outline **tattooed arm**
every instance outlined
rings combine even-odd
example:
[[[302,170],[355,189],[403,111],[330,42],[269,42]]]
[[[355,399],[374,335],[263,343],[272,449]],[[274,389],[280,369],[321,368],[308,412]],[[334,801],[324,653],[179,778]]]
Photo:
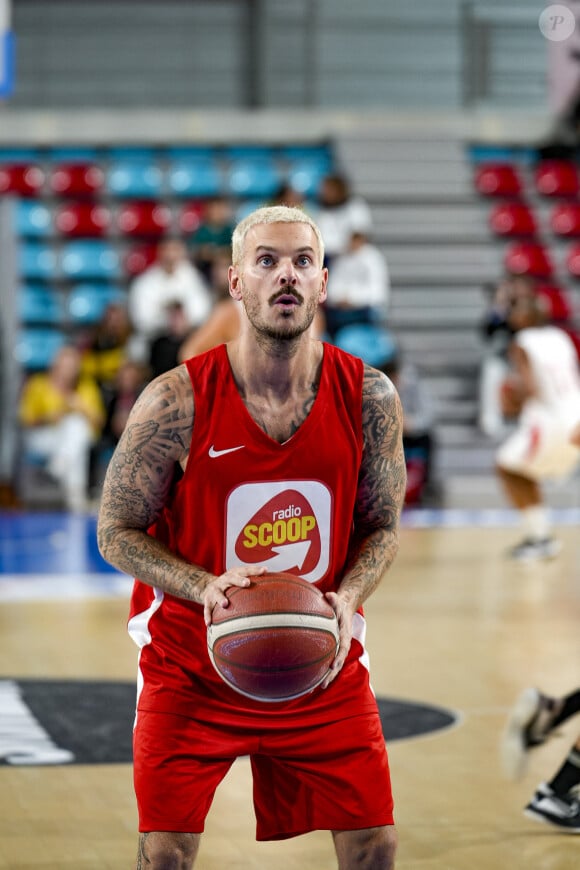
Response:
[[[399,543],[399,522],[406,489],[406,469],[402,443],[403,419],[399,397],[392,383],[385,375],[366,365],[363,386],[362,422],[363,426],[363,454],[359,478],[354,520],[355,529],[350,549],[349,563],[337,593],[326,593],[337,614],[340,628],[340,646],[330,675],[325,682],[327,686],[341,669],[349,649],[352,636],[352,622],[355,612],[375,589],[397,554]]]
[[[109,466],[104,484],[97,529],[99,548],[104,558],[118,569],[166,592],[204,605],[206,622],[215,602],[227,606],[224,590],[231,585],[248,585],[247,576],[264,569],[232,569],[218,577],[178,557],[163,544],[147,534],[147,530],[160,514],[169,493],[177,464],[185,468],[191,440],[194,412],[193,392],[186,366],[180,366],[159,377],[148,385],[135,404]]]

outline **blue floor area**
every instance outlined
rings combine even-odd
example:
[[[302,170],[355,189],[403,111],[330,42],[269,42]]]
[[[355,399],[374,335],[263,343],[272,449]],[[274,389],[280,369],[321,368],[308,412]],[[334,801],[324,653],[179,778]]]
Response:
[[[82,575],[86,578],[102,577],[98,584],[104,589],[116,587],[116,578],[123,577],[100,556],[96,541],[96,515],[72,515],[65,513],[33,513],[0,511],[0,584],[21,575],[45,575],[74,578]],[[403,527],[416,528],[456,528],[479,527],[485,528],[517,526],[518,516],[514,510],[482,509],[418,509],[405,511],[402,520]],[[554,509],[551,514],[554,525],[580,525],[580,508]]]
[[[0,574],[67,574],[90,573],[118,573],[99,555],[96,539],[96,516],[70,515],[66,513],[22,513],[0,512]]]

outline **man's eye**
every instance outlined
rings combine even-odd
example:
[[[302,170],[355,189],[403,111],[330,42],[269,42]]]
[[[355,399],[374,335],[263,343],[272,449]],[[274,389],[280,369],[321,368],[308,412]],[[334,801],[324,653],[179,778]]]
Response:
[[[309,257],[307,256],[301,256],[298,261],[300,265],[305,266],[309,265],[311,261]]]
[[[270,256],[264,256],[260,258],[259,263],[266,266],[271,265],[273,262],[273,258]]]

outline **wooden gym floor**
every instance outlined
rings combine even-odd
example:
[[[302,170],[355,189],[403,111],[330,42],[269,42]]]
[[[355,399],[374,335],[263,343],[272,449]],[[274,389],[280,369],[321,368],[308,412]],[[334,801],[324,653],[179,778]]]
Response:
[[[400,844],[397,870],[572,870],[580,866],[580,840],[526,819],[521,811],[537,783],[554,774],[576,734],[579,722],[566,723],[560,736],[532,754],[529,772],[520,784],[503,780],[497,750],[508,707],[523,687],[534,684],[556,694],[574,689],[580,681],[580,546],[575,515],[563,515],[557,529],[565,545],[561,557],[549,564],[521,566],[505,560],[502,552],[518,536],[510,513],[407,515],[397,562],[367,606],[368,640],[373,683],[377,696],[429,704],[458,713],[454,726],[430,735],[391,742],[390,752]],[[94,518],[64,517],[46,521],[37,516],[15,518],[0,514],[0,684],[20,679],[133,681],[136,669],[136,652],[125,633],[129,582],[100,566],[94,545]],[[114,870],[133,866],[136,843],[136,817],[129,764],[67,764],[29,765],[7,763],[0,767],[0,867],[14,870]],[[324,870],[335,866],[330,834],[322,832],[279,843],[255,844],[248,761],[238,761],[216,794],[197,864],[203,870],[265,870]],[[0,759],[5,757],[18,726],[0,706]]]

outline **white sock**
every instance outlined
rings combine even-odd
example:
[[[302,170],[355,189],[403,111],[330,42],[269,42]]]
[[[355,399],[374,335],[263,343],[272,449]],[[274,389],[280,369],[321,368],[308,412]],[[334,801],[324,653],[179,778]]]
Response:
[[[521,516],[523,528],[526,536],[535,539],[542,539],[550,536],[550,523],[548,515],[548,511],[544,504],[530,506],[530,507],[523,509]]]

